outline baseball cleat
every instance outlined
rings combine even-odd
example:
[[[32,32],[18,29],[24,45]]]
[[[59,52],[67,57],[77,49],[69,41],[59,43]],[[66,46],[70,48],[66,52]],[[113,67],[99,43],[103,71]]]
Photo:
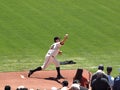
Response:
[[[66,79],[61,75],[57,75],[57,79]]]
[[[31,69],[28,74],[28,78],[29,77],[33,74],[33,71]]]

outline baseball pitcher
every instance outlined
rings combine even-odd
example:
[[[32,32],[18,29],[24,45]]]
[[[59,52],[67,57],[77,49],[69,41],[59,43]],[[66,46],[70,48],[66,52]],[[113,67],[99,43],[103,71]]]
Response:
[[[68,34],[65,34],[63,41],[62,39],[61,41],[59,37],[54,37],[54,43],[53,43],[45,56],[45,60],[42,66],[35,68],[37,69],[29,70],[28,77],[30,77],[34,72],[46,69],[49,65],[51,63],[53,63],[56,67],[57,75],[57,79],[65,78],[61,75],[60,70],[60,63],[56,58],[57,55],[62,53],[62,51],[60,51],[60,46],[61,48],[62,44],[63,46],[68,37]]]

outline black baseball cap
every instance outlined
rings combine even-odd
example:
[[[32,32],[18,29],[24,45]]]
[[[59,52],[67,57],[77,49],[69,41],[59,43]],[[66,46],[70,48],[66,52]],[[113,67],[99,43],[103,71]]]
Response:
[[[68,81],[64,80],[62,83],[63,86],[68,86]]]
[[[57,39],[61,40],[60,39],[59,37],[54,37],[54,41],[55,43]]]
[[[112,67],[110,66],[108,66],[107,69],[107,71],[112,71]]]
[[[104,67],[101,63],[98,67],[99,70],[104,70]]]

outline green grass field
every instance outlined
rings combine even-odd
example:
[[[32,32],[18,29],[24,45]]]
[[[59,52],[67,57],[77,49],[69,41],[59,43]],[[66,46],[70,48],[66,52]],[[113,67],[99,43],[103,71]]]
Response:
[[[0,7],[0,71],[2,72],[15,71],[19,71],[28,70],[36,67],[42,64],[44,60],[44,57],[49,47],[53,42],[53,36],[59,36],[63,39],[64,34],[69,33],[69,38],[65,45],[61,49],[64,55],[56,57],[61,61],[70,60],[74,60],[78,64],[70,65],[62,65],[60,69],[71,69],[84,68],[89,70],[92,72],[96,72],[98,64],[102,64],[105,66],[113,66],[113,71],[112,75],[114,76],[118,75],[118,68],[120,68],[120,40],[119,42],[120,36],[120,8],[119,10],[120,2],[117,0],[1,0]],[[46,70],[53,70],[55,65],[50,65],[50,67]]]

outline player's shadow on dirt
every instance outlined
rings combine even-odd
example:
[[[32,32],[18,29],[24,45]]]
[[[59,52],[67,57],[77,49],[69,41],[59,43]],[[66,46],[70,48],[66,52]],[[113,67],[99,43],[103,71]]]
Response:
[[[32,78],[43,79],[47,80],[56,81],[58,83],[62,85],[62,82],[58,81],[61,80],[56,78],[57,77],[53,77],[43,78],[35,77],[30,77]]]
[[[43,78],[46,80],[50,80],[55,81],[61,84],[63,83],[59,81],[60,80],[54,77],[49,77],[47,78]]]

